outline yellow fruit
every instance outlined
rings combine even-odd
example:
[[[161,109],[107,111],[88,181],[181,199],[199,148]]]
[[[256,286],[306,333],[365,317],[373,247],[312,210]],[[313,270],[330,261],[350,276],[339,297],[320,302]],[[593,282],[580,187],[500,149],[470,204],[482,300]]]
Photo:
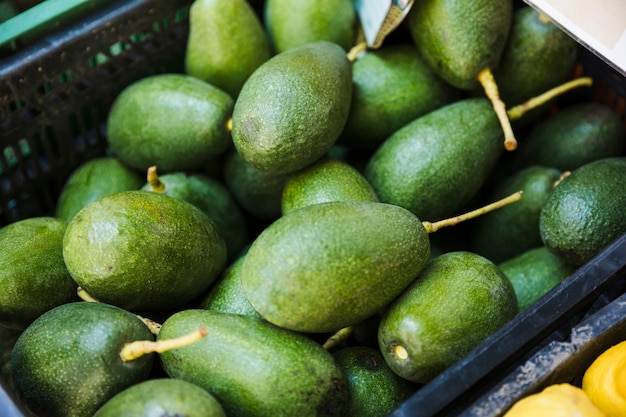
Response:
[[[585,372],[582,383],[582,388],[597,407],[603,411],[607,417],[620,416],[626,416],[626,341],[613,346],[598,356]]]
[[[582,389],[567,383],[549,385],[542,392],[530,395],[516,402],[513,406],[503,417],[606,417],[591,401]]]

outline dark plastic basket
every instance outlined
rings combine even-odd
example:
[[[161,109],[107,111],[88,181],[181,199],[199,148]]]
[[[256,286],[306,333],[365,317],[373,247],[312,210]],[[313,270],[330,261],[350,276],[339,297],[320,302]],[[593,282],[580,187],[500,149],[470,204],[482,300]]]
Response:
[[[191,0],[129,0],[111,2],[89,16],[60,31],[52,33],[0,60],[0,227],[24,218],[52,214],[60,191],[70,173],[84,161],[106,153],[105,121],[110,105],[121,89],[138,79],[154,73],[181,72],[188,31],[188,10]],[[597,352],[615,340],[617,329],[623,327],[624,292],[626,283],[626,238],[626,234],[457,363],[419,390],[390,415],[434,417],[463,415],[500,416],[517,399],[544,386],[551,380],[575,379],[580,375],[570,375],[565,362],[584,364]],[[612,107],[624,120],[625,116],[626,84],[623,78],[591,53],[582,49],[576,75],[588,75],[594,78],[594,88],[569,93],[568,100],[597,101]],[[0,380],[0,415],[12,417],[26,415],[4,382]],[[537,368],[533,374],[518,375],[534,363]],[[581,342],[583,333],[588,337]]]

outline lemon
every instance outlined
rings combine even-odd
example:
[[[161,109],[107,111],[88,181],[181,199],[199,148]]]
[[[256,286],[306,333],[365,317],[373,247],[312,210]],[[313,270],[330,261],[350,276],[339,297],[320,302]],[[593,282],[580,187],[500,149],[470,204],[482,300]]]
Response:
[[[626,340],[611,347],[598,356],[585,372],[582,383],[582,388],[597,407],[603,411],[607,417],[620,416],[626,416]]]
[[[606,417],[604,413],[597,408],[582,389],[567,383],[561,383],[548,386],[541,392],[527,396],[516,402],[513,406],[503,417]]]

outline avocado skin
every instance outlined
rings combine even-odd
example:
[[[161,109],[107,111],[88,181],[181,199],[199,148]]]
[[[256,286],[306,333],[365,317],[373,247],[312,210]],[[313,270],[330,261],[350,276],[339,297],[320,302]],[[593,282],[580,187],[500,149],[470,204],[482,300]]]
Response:
[[[235,200],[230,191],[222,182],[201,173],[193,172],[175,172],[159,175],[159,180],[164,189],[160,191],[155,190],[148,182],[141,187],[142,190],[158,192],[176,198],[183,200],[197,207],[211,219],[225,242],[229,261],[235,259],[243,248],[249,243],[248,229],[246,216]]]
[[[614,157],[597,160],[586,164],[573,171],[557,185],[546,202],[541,212],[539,226],[543,243],[555,254],[567,262],[578,267],[588,262],[603,249],[626,231],[626,193],[624,192],[626,175],[626,157]]]
[[[226,262],[226,246],[213,222],[199,209],[191,204],[179,199],[145,190],[121,191],[102,197],[86,206],[69,222],[63,240],[63,256],[68,269],[75,281],[88,293],[99,301],[106,302],[133,311],[167,311],[178,307],[203,293],[220,274]]]
[[[362,321],[377,312],[400,293],[417,275],[429,257],[428,234],[419,219],[407,210],[394,205],[374,202],[335,201],[303,207],[279,218],[265,229],[252,243],[245,257],[241,272],[241,281],[248,300],[263,318],[279,326],[298,331],[315,333],[333,331]]]
[[[552,22],[543,20],[539,12],[531,6],[524,6],[515,10],[508,40],[498,65],[493,70],[494,77],[497,83],[500,96],[504,102],[511,106],[520,104],[568,80],[572,74],[577,57],[579,48],[578,42],[563,31]],[[529,115],[525,115],[521,120],[527,120]]]
[[[127,165],[144,173],[151,165],[157,165],[162,173],[168,172],[200,169],[214,157],[222,154],[233,145],[226,126],[234,105],[233,100],[226,92],[206,82],[191,76],[183,74],[164,73],[145,77],[129,85],[118,95],[109,112],[107,122],[107,131],[108,143],[114,156]]]
[[[227,417],[218,401],[205,390],[194,384],[179,379],[165,378],[155,378],[138,383],[120,392],[108,401],[95,413],[92,417],[116,417],[123,416],[146,417],[157,416],[166,417],[170,416],[199,417]]]
[[[406,43],[389,45],[377,50],[367,51],[353,63],[353,97],[349,115],[343,131],[337,143],[352,149],[373,150],[397,130],[418,117],[426,113],[460,98],[460,92],[441,79],[424,61],[413,44]]]
[[[592,161],[605,158],[623,156],[626,149],[626,131],[622,120],[613,109],[600,103],[592,102],[582,102],[563,107],[558,111],[534,126],[529,133],[520,139],[518,148],[514,154],[511,163],[511,169],[519,169],[532,165],[547,165],[566,171],[570,171]]]
[[[119,355],[124,344],[138,340],[153,340],[153,336],[143,322],[132,313],[107,304],[78,301],[61,305],[44,313],[25,329],[16,342],[11,357],[11,374],[17,396],[35,415],[43,417],[91,417],[95,411],[111,397],[125,388],[148,378],[156,355],[148,354],[124,364]]]
[[[344,50],[336,44],[326,41],[318,41],[294,48],[274,56],[259,67],[246,81],[234,106],[232,121],[232,137],[235,147],[245,160],[260,170],[276,173],[294,172],[314,162],[325,154],[338,138],[345,124],[351,103],[352,91],[351,65]]]
[[[165,320],[157,338],[164,339],[181,336],[203,326],[207,328],[207,336],[195,343],[184,348],[171,350],[160,354],[162,366],[170,377],[185,380],[196,384],[205,389],[219,401],[228,416],[266,417],[272,415],[299,416],[342,416],[347,402],[347,387],[343,375],[335,363],[332,355],[311,339],[303,335],[280,328],[264,321],[242,315],[197,309],[178,311]]]
[[[419,385],[403,379],[392,371],[385,361],[381,353],[377,348],[357,345],[345,347],[333,353],[334,358],[348,382],[349,396],[348,408],[343,417],[379,417],[388,415],[404,402],[408,397],[417,391]]]
[[[349,163],[330,158],[324,158],[293,174],[287,181],[281,197],[281,210],[283,215],[302,207],[309,205],[332,201],[364,201],[379,202],[378,198],[372,187],[362,174]]]
[[[518,302],[518,307],[520,312],[528,308],[536,301],[570,275],[577,269],[548,250],[544,245],[528,250],[499,264],[500,268],[510,280],[514,288]]]
[[[274,220],[281,216],[281,199],[286,182],[294,174],[290,173],[278,173],[262,171],[248,163],[236,150],[232,149],[225,157],[223,172],[224,181],[235,199],[247,214],[263,221]]]
[[[476,218],[471,225],[470,250],[483,256],[495,263],[499,263],[522,253],[532,248],[543,245],[539,231],[539,219],[541,211],[561,174],[561,170],[551,167],[535,165],[521,170],[504,179],[483,199],[485,204],[493,202],[519,191],[523,192],[521,200]]]
[[[269,39],[255,11],[246,0],[195,0],[191,5],[189,11],[189,34],[185,54],[185,73],[205,81],[227,92],[231,97],[236,98],[246,80],[255,69],[272,56]]]
[[[391,369],[404,378],[417,383],[427,383],[454,363],[462,358],[517,314],[517,301],[512,284],[499,268],[485,257],[466,251],[456,251],[443,254],[431,260],[408,288],[388,307],[383,315],[379,329],[379,346],[384,357]],[[408,352],[408,359],[403,359],[395,354],[394,350],[397,345],[403,346]]]
[[[415,2],[406,18],[410,35],[417,48],[431,67],[435,71],[450,84],[462,90],[470,90],[479,84],[477,78],[480,71],[488,67],[493,69],[498,65],[507,42],[513,18],[513,2],[509,0],[477,0],[469,2],[462,0],[424,0]]]
[[[275,53],[280,53],[308,43],[319,41],[329,41],[337,44],[347,51],[353,46],[356,38],[357,28],[356,24],[357,18],[356,11],[351,0],[327,0],[322,2],[313,0],[266,0],[263,7],[263,15],[266,28]]]
[[[63,257],[63,238],[68,223],[64,220],[52,217],[43,216],[24,219],[10,224],[0,229],[0,310],[0,325],[22,330],[43,313],[56,306],[72,301],[77,301],[76,284],[67,269]]]
[[[250,304],[244,292],[241,282],[241,277],[240,272],[245,254],[234,261],[223,273],[218,281],[211,287],[209,291],[202,299],[199,307],[207,310],[246,315],[252,317],[260,319],[262,318]]]
[[[119,191],[139,189],[145,181],[138,172],[123,164],[117,158],[106,156],[86,161],[74,170],[64,184],[57,201],[55,216],[68,221],[81,209],[90,202],[102,196]]]
[[[407,208],[422,220],[435,221],[453,215],[477,194],[496,164],[503,150],[502,130],[489,101],[483,98],[473,98],[462,100],[446,105],[416,119],[397,131],[374,152],[367,164],[364,174],[381,201]]]

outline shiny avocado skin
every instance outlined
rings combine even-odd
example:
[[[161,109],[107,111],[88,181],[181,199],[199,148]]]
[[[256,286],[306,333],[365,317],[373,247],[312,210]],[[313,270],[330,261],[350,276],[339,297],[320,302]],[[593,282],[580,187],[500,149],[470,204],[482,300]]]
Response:
[[[155,357],[153,353],[124,363],[119,356],[123,346],[127,343],[139,340],[154,340],[153,335],[137,316],[125,310],[103,303],[78,301],[61,305],[41,315],[21,334],[14,346],[11,358],[11,374],[18,397],[35,415],[43,417],[89,417],[105,402],[118,392],[149,377]]]

